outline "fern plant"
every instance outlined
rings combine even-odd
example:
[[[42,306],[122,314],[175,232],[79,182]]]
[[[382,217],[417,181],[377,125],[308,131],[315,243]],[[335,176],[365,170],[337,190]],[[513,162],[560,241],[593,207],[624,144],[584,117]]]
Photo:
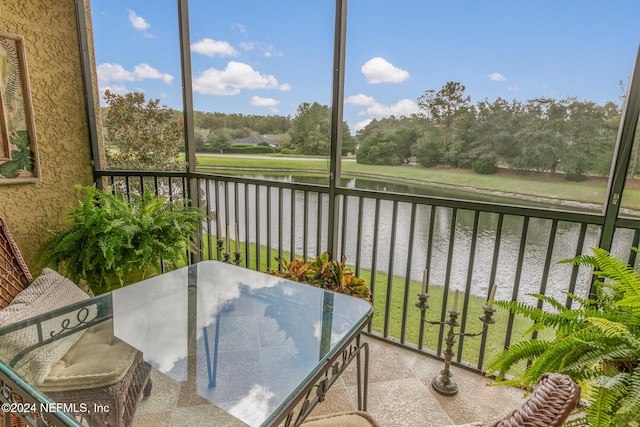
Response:
[[[633,425],[640,420],[640,274],[624,262],[611,256],[607,251],[599,248],[592,248],[593,255],[580,256],[561,262],[585,265],[594,268],[596,298],[588,299],[569,294],[579,304],[579,308],[570,310],[554,298],[539,294],[533,295],[552,306],[554,311],[550,312],[518,302],[495,301],[496,305],[533,320],[534,324],[528,332],[549,328],[556,332],[552,340],[528,340],[514,344],[497,356],[486,368],[488,374],[498,374],[496,383],[531,388],[546,371],[567,374],[582,387],[582,396],[588,403],[583,414],[589,426],[595,427]],[[531,361],[524,373],[505,380],[505,374],[519,361]]]
[[[68,228],[61,230],[49,230],[52,235],[45,241],[36,254],[36,262],[42,265],[48,265],[60,270],[76,283],[82,280],[86,281],[87,287],[95,294],[103,293],[160,271],[160,260],[175,266],[185,261],[186,254],[204,216],[198,209],[186,206],[181,202],[172,202],[146,191],[140,196],[134,196],[130,199],[91,187],[75,187],[86,191],[86,197],[65,219],[71,222]]]

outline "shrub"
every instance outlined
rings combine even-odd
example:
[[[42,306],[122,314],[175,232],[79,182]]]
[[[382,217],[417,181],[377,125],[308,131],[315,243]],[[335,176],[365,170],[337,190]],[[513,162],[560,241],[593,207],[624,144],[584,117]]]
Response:
[[[266,270],[269,274],[318,287],[361,298],[371,303],[371,293],[365,281],[353,274],[349,267],[345,265],[346,258],[344,255],[341,261],[333,260],[329,260],[329,254],[325,252],[313,260],[305,262],[296,258],[290,262],[280,259],[276,259],[281,267],[282,271],[272,269]]]
[[[495,161],[487,159],[477,159],[472,163],[472,167],[475,172],[479,174],[494,174],[497,172],[498,168]]]

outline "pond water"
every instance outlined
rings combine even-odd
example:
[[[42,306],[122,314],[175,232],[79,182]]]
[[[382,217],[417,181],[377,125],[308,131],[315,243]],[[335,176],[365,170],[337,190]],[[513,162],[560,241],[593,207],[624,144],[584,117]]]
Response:
[[[474,211],[458,209],[455,213],[449,208],[420,205],[416,209],[412,248],[410,253],[412,207],[407,203],[398,203],[396,213],[392,201],[380,201],[376,223],[376,200],[363,199],[361,215],[358,199],[348,196],[343,248],[348,263],[360,257],[360,268],[388,272],[420,281],[431,249],[429,276],[430,284],[443,286],[448,283],[451,288],[464,290],[467,285],[474,296],[486,297],[492,281],[498,284],[498,299],[509,299],[515,296],[520,300],[527,299],[524,294],[539,292],[543,286],[548,294],[562,299],[571,279],[572,265],[558,265],[556,261],[572,257],[579,253],[589,253],[589,248],[597,245],[600,227],[588,226],[583,246],[579,249],[580,224],[559,222],[555,231],[551,220],[533,218],[529,220],[527,232],[523,234],[525,220],[521,217],[506,214],[501,224],[498,214],[480,213],[477,219]],[[239,223],[241,240],[245,240],[245,218],[243,213],[236,219],[234,214],[236,204],[242,213],[248,200],[250,213],[261,212],[256,218],[250,218],[248,241],[265,246],[268,240],[267,229],[271,230],[271,247],[290,251],[293,245],[296,254],[302,254],[306,243],[308,254],[314,255],[317,247],[326,248],[328,198],[324,195],[318,204],[318,193],[296,191],[292,202],[290,191],[271,190],[271,224],[267,223],[267,189],[261,185],[258,197],[260,206],[256,207],[256,186],[238,186],[238,198],[234,193],[234,186],[229,186],[229,223]],[[356,178],[343,179],[343,187],[454,198],[468,198],[468,193]],[[302,183],[326,184],[326,178],[294,175],[264,176],[250,175],[254,178]],[[633,234],[622,229],[616,236],[616,247],[612,252],[626,258]],[[586,295],[590,281],[590,272],[581,268],[578,275],[576,294]],[[522,269],[518,272],[517,265],[522,245],[523,249]],[[508,199],[489,197],[490,201],[508,203]],[[219,212],[223,224],[227,223],[226,212]],[[545,272],[547,257],[551,260],[551,267]],[[291,229],[292,212],[295,219],[295,228]],[[318,234],[317,220],[323,224]],[[431,226],[434,230],[431,242],[429,237]],[[259,237],[257,233],[255,222],[259,222]],[[501,227],[500,240],[495,236]],[[435,209],[432,226],[432,209]],[[358,239],[359,226],[362,238]],[[516,286],[520,289],[514,294]]]

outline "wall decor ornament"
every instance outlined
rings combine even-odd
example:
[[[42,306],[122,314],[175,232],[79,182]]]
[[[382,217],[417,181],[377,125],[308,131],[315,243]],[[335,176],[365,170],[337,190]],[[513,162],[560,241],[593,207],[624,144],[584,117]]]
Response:
[[[39,182],[41,178],[37,148],[35,128],[23,36],[0,32],[0,184],[10,184]]]

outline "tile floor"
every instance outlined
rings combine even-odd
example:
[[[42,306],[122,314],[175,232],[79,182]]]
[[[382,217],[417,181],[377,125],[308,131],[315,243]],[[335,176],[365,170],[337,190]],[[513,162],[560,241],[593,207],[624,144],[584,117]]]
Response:
[[[500,386],[489,387],[490,379],[453,366],[452,371],[459,390],[455,396],[449,397],[438,394],[431,387],[431,380],[438,375],[443,366],[442,362],[373,338],[367,338],[370,348],[370,358],[368,410],[378,421],[382,427],[436,427],[477,422],[485,422],[498,419],[520,405],[524,399],[523,391]],[[240,427],[245,425],[209,405],[203,405],[187,390],[180,390],[176,383],[160,375],[152,375],[154,387],[151,397],[140,402],[133,427],[210,426]],[[351,364],[329,391],[324,402],[314,409],[311,416],[357,409],[355,363]]]

